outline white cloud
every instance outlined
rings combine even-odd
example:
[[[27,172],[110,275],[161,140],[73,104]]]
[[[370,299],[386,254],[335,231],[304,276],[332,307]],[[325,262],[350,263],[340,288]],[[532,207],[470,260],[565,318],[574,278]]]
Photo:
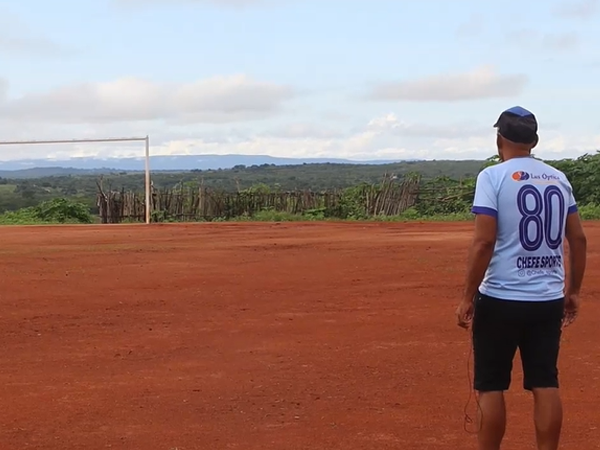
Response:
[[[555,13],[560,17],[583,20],[592,18],[600,9],[600,0],[581,0],[579,1],[573,0],[564,1],[556,8]]]
[[[63,123],[93,123],[162,120],[179,123],[213,123],[255,119],[264,117],[278,110],[294,93],[290,87],[271,83],[256,81],[242,75],[226,77],[217,77],[186,84],[159,83],[137,78],[123,78],[112,82],[98,83],[89,83],[61,87],[44,93],[31,93],[15,99],[6,99],[0,105],[0,117],[31,121]]]
[[[459,124],[437,125],[428,124],[410,123],[398,119],[395,114],[391,113],[388,115],[376,118],[370,121],[367,128],[371,130],[386,131],[393,135],[398,136],[418,138],[444,138],[451,139],[462,138],[472,136],[484,136],[490,134],[491,127],[478,126],[474,126],[470,124]]]
[[[153,128],[148,129],[136,124],[99,124],[84,126],[62,126],[27,124],[19,125],[20,133],[9,132],[8,123],[0,121],[0,134],[18,139],[52,139],[74,137],[89,137],[129,136],[150,134],[152,155],[244,154],[295,157],[331,157],[361,160],[372,159],[484,159],[495,153],[495,131],[485,124],[423,124],[407,122],[390,113],[365,122],[363,126],[353,131],[337,130],[310,123],[293,123],[267,131],[260,132],[223,125],[208,128],[201,132],[194,127],[175,127],[165,128],[159,124],[153,124]],[[0,147],[0,160],[44,158],[62,159],[77,156],[120,157],[143,156],[143,145],[139,144],[94,144]],[[600,148],[600,136],[573,136],[554,130],[544,132],[538,152],[540,156],[554,159],[579,155]]]
[[[463,23],[457,28],[456,33],[457,37],[464,38],[469,38],[481,35],[484,30],[485,21],[481,14],[473,14],[467,21]]]
[[[523,74],[515,74],[505,75],[496,73],[492,67],[485,66],[470,72],[432,76],[419,79],[382,84],[376,87],[370,94],[371,99],[383,101],[391,101],[395,100],[425,102],[450,102],[497,98],[516,97],[522,92],[528,81],[528,77]]]
[[[594,153],[596,149],[600,149],[600,135],[592,136],[568,135],[556,131],[546,133],[541,136],[539,146],[533,151],[536,155],[542,158],[551,160],[567,158],[580,156],[585,153]],[[442,139],[436,140],[433,144],[433,151],[438,153],[440,159],[445,157],[451,159],[466,159],[473,155],[483,155],[487,151],[488,156],[496,152],[495,137],[490,135],[490,138],[474,137],[459,139]]]
[[[50,39],[44,36],[40,36],[25,23],[19,17],[0,5],[0,54],[6,53],[15,56],[33,56],[46,58],[51,57],[58,57],[72,55],[73,51]]]
[[[553,33],[544,33],[531,29],[521,29],[509,33],[507,36],[508,41],[520,49],[527,49],[527,51],[547,50],[553,53],[558,52],[565,52],[572,51],[578,48],[580,43],[579,35],[575,32]]]
[[[340,130],[321,125],[319,126],[309,123],[291,123],[277,128],[269,132],[261,133],[262,136],[275,137],[285,139],[304,139],[309,138],[326,139],[330,139],[344,137],[349,134]]]
[[[466,135],[459,137],[410,141],[385,130],[367,129],[343,138],[325,139],[327,138],[284,139],[276,137],[259,136],[249,137],[243,141],[224,144],[208,143],[200,139],[172,140],[152,149],[154,154],[246,154],[297,157],[334,157],[360,160],[377,159],[411,159],[415,158],[430,159],[484,159],[496,153],[495,134],[491,131],[488,137]],[[591,152],[600,147],[600,135],[586,138],[578,138],[554,133],[544,138],[537,152],[538,156],[554,159],[577,156],[585,152]]]
[[[0,104],[6,100],[8,92],[8,82],[2,78],[0,78]]]
[[[567,32],[569,33],[555,34],[549,34],[545,35],[542,39],[542,46],[552,51],[567,51],[572,50],[578,47],[580,42],[579,37],[575,32]]]
[[[23,55],[30,55],[38,57],[50,57],[67,56],[73,53],[54,41],[41,37],[8,35],[0,31],[0,53],[10,53],[18,56]]]
[[[585,63],[583,65],[588,68],[600,68],[600,59],[596,59]]]
[[[251,6],[261,6],[267,4],[274,4],[281,3],[281,0],[278,2],[275,0],[112,0],[117,6],[134,7],[143,7],[157,5],[166,5],[171,6],[179,4],[180,5],[210,5],[226,7],[232,7],[237,8]]]

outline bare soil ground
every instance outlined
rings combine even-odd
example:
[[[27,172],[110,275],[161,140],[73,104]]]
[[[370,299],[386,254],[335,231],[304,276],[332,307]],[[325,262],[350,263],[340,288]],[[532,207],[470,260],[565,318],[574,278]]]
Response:
[[[471,224],[315,224],[247,224],[51,227],[3,227],[0,254],[0,449],[5,450],[40,449],[237,450],[474,449],[474,436],[463,431],[463,408],[469,397],[468,335],[455,325],[454,310],[461,293]],[[561,372],[565,405],[564,448],[600,449],[600,302],[600,223],[586,223],[591,250],[581,318],[565,333],[561,359]],[[509,396],[509,423],[506,450],[534,449],[531,398],[522,389],[519,363]]]

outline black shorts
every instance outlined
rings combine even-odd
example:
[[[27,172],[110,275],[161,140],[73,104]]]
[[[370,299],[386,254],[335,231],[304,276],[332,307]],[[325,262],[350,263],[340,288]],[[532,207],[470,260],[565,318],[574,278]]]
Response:
[[[559,388],[557,363],[561,337],[564,308],[564,299],[538,302],[512,301],[497,299],[479,293],[475,302],[473,323],[474,375],[474,389],[480,392],[499,391],[507,391],[510,385],[513,360],[518,347],[520,352],[524,375],[523,389],[530,390],[537,388]]]

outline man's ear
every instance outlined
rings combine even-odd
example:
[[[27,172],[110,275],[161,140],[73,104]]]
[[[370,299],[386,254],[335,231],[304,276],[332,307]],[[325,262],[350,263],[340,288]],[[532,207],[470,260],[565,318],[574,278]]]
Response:
[[[497,134],[496,142],[497,144],[497,150],[500,161],[503,162],[504,160],[503,151],[502,146],[503,148],[503,141],[504,141],[501,135],[499,134]]]
[[[539,136],[536,135],[536,137],[531,147],[531,149],[534,149],[537,145],[539,141]]]
[[[502,149],[503,145],[503,139],[502,137],[498,132],[496,141],[497,145],[497,147],[500,151]]]

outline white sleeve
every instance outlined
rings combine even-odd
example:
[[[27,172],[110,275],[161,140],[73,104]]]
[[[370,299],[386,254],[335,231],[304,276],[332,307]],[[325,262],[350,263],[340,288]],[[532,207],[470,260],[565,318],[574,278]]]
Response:
[[[573,190],[571,185],[572,184],[568,183],[568,214],[572,214],[578,212],[578,207],[575,199],[573,194]]]
[[[479,214],[488,215],[493,217],[497,217],[498,209],[498,194],[492,182],[489,171],[485,171],[480,172],[477,178],[473,206],[471,211],[475,214]]]

